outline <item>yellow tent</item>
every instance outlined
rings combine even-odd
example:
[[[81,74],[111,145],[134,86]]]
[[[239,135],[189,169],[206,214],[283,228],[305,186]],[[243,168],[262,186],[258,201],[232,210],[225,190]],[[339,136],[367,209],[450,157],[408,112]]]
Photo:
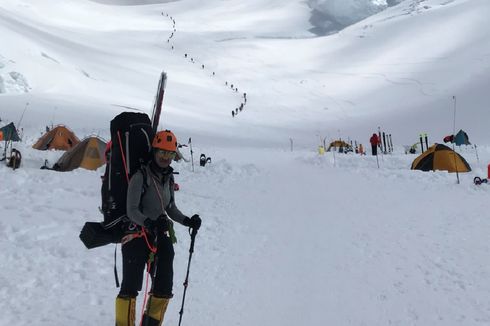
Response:
[[[352,146],[344,141],[340,140],[336,140],[332,142],[331,142],[327,150],[328,151],[330,151],[332,147],[335,148],[339,148],[341,147],[346,149],[350,149],[351,147]]]
[[[70,171],[80,167],[90,170],[95,170],[105,164],[105,154],[106,142],[95,136],[86,138],[83,140],[70,150],[63,154],[58,161],[54,164],[53,169],[59,171]]]
[[[413,170],[432,171],[439,170],[451,172],[467,172],[471,171],[471,167],[461,155],[455,152],[450,148],[442,144],[435,144],[424,152],[413,161],[411,168]]]

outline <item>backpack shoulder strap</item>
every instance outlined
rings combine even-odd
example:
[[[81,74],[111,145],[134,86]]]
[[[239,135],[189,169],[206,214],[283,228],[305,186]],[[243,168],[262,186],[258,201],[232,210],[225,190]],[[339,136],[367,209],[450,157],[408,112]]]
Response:
[[[146,166],[141,166],[139,169],[139,170],[141,173],[143,178],[143,182],[142,195],[145,193],[148,188],[148,173],[146,168],[144,167]]]
[[[171,197],[169,203],[167,207],[168,207],[174,204],[175,200],[174,187],[175,184],[174,173],[170,173],[168,181],[169,183],[169,188]]]

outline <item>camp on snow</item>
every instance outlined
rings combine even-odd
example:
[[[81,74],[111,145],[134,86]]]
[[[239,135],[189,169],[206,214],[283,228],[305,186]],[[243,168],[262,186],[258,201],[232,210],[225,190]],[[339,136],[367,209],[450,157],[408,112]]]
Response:
[[[16,142],[21,140],[18,134],[15,126],[13,122],[10,123],[0,128],[0,140],[7,141],[12,141]]]
[[[34,149],[43,150],[49,150],[53,149],[58,150],[68,150],[79,143],[80,141],[74,133],[65,126],[59,125],[48,131],[42,136],[38,140],[33,146]]]
[[[471,168],[467,161],[462,156],[443,144],[434,144],[427,150],[417,157],[413,162],[411,168],[412,170],[431,171],[438,170],[452,172],[470,172]]]
[[[329,151],[333,148],[337,148],[350,149],[351,151],[352,147],[352,146],[346,142],[342,140],[335,140],[330,143],[328,149],[327,147],[327,151]]]
[[[465,145],[472,145],[470,144],[468,135],[465,131],[461,130],[455,135],[451,135],[444,137],[443,141],[446,143],[449,142],[453,143],[458,146]]]
[[[106,142],[95,136],[91,136],[86,138],[62,155],[57,162],[53,165],[52,170],[61,171],[71,171],[78,168],[82,168],[90,170],[95,170],[105,164],[105,154]]]

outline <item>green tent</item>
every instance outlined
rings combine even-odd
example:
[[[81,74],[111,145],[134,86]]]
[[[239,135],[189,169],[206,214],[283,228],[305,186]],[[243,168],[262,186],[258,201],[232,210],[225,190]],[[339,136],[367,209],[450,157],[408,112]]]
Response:
[[[460,130],[454,137],[453,143],[454,142],[456,146],[466,145],[470,145],[469,138],[467,134],[467,133],[462,130]]]
[[[19,141],[21,140],[18,134],[13,122],[11,122],[11,123],[1,128],[0,129],[0,140],[9,141]]]

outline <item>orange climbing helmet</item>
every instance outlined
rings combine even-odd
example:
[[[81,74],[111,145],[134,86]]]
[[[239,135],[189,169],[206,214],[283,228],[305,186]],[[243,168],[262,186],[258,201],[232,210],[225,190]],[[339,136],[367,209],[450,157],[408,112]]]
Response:
[[[177,140],[174,134],[169,130],[163,130],[165,131],[161,131],[157,132],[154,138],[152,143],[152,147],[158,149],[175,152],[177,151]]]

